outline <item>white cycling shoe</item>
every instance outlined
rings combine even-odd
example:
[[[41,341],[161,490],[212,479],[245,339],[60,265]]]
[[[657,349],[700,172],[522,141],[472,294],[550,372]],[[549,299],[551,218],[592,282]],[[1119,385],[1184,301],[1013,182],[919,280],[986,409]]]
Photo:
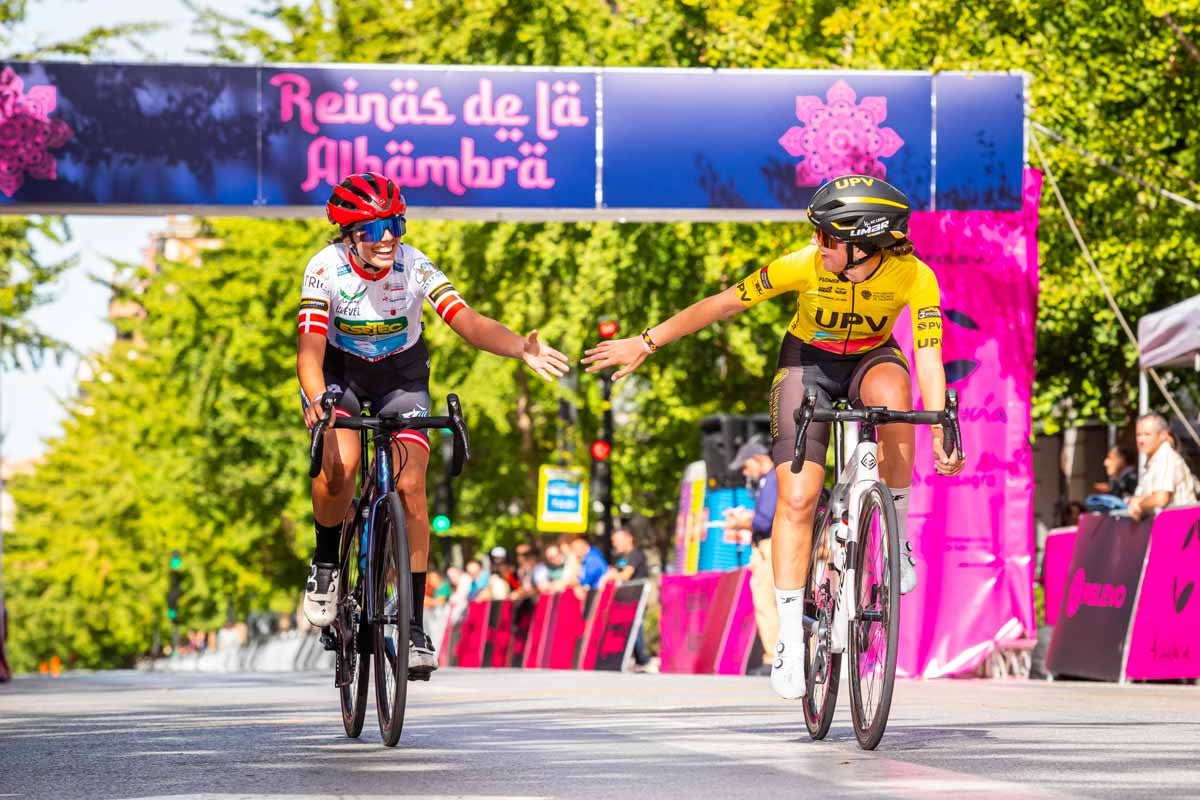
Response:
[[[771,686],[780,697],[786,699],[798,699],[806,694],[806,681],[803,642],[785,643],[782,639],[776,643],[776,652],[770,677]]]
[[[330,625],[336,617],[338,596],[339,571],[336,565],[312,562],[306,586],[306,592],[303,605],[304,614],[309,623],[315,627],[324,627]]]
[[[915,560],[912,547],[911,542],[904,540],[901,547],[900,568],[901,575],[900,586],[900,591],[901,595],[905,595],[911,592],[917,584],[917,577],[915,569]]]

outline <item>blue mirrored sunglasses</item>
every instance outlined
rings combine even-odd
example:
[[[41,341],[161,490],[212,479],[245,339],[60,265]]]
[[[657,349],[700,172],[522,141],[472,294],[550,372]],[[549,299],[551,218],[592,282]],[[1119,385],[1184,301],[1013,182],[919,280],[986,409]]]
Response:
[[[379,242],[383,240],[385,232],[390,232],[394,238],[400,239],[405,234],[405,220],[403,216],[396,215],[388,218],[375,220],[357,225],[351,229],[351,233],[360,241],[370,243]]]

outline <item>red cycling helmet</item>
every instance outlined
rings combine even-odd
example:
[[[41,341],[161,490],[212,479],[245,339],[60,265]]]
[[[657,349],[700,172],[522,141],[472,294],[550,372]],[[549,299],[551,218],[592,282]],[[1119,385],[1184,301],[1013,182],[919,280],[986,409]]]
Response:
[[[363,222],[405,215],[406,211],[406,201],[395,183],[382,174],[369,172],[351,175],[335,187],[326,205],[327,217],[331,222],[345,229]]]

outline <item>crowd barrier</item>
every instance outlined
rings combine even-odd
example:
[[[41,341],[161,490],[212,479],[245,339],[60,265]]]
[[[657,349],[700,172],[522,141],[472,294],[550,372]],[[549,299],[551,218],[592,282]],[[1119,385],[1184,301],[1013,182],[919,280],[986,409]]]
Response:
[[[294,631],[244,645],[197,653],[149,660],[141,663],[138,669],[157,672],[194,672],[217,673],[319,671],[333,670],[335,654],[324,650],[317,631],[301,633]]]
[[[745,674],[757,636],[753,599],[750,587],[750,569],[742,568],[728,571],[663,576],[661,588],[661,672],[701,674]]]
[[[1063,559],[1046,560],[1045,574],[1048,620],[1051,597],[1058,597],[1054,629],[1046,660],[1049,673],[1111,681],[1200,678],[1200,598],[1194,590],[1200,578],[1200,506],[1167,510],[1148,520],[1136,521],[1127,516],[1085,514],[1080,518],[1068,567],[1062,568]]]
[[[515,600],[476,601],[452,612],[441,638],[439,665],[469,668],[501,668],[506,667],[621,671],[630,655],[642,624],[648,591],[647,582],[640,580],[622,584],[607,583],[600,589],[581,594],[568,590]]]

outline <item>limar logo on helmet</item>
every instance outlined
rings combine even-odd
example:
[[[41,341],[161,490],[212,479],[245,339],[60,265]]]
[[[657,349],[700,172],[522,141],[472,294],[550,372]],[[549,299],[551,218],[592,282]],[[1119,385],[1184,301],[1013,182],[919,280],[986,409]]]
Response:
[[[849,236],[856,237],[868,236],[885,231],[889,229],[889,219],[886,217],[880,217],[869,221],[861,221],[860,226],[851,232]]]

